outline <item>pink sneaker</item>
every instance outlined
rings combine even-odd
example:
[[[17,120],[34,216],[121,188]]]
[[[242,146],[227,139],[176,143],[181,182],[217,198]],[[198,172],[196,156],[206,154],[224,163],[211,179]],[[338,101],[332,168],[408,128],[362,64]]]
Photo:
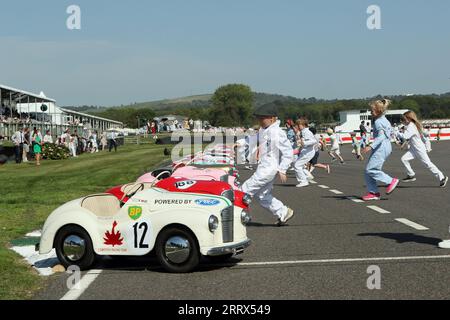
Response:
[[[363,199],[361,200],[368,201],[374,201],[381,200],[381,194],[379,193],[369,193],[361,198]]]
[[[398,178],[394,178],[391,183],[387,188],[386,192],[388,195],[394,192],[394,191],[397,187],[399,184],[400,180]]]

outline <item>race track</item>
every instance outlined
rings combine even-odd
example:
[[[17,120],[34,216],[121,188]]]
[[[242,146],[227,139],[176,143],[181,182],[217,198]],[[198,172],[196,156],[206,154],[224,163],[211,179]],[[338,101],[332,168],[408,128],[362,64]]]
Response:
[[[437,244],[443,239],[449,239],[450,211],[449,188],[441,189],[437,180],[416,161],[412,166],[417,169],[418,181],[412,184],[402,184],[395,193],[379,202],[367,204],[351,198],[362,195],[365,190],[363,176],[364,164],[358,161],[351,155],[349,146],[343,146],[343,154],[347,161],[347,165],[333,164],[331,176],[317,169],[314,173],[317,183],[305,189],[294,188],[295,180],[292,171],[287,185],[276,185],[274,195],[297,211],[296,215],[287,227],[280,228],[273,226],[274,218],[257,205],[253,206],[252,214],[254,221],[248,229],[249,236],[253,241],[252,246],[231,265],[212,265],[206,261],[195,273],[178,275],[164,273],[152,258],[115,260],[105,258],[82,282],[82,290],[68,292],[65,274],[53,276],[48,282],[47,287],[37,294],[36,299],[59,299],[63,298],[94,299],[122,299],[126,300],[145,299],[265,299],[450,299],[450,250],[437,249]],[[450,142],[433,143],[432,161],[445,173],[450,174]],[[385,168],[388,173],[401,178],[405,176],[400,159],[403,152],[396,148]],[[369,290],[367,284],[369,266],[379,266],[381,273],[381,290]],[[241,181],[249,177],[251,171],[241,170]],[[329,162],[328,156],[322,152],[321,157],[322,162]]]

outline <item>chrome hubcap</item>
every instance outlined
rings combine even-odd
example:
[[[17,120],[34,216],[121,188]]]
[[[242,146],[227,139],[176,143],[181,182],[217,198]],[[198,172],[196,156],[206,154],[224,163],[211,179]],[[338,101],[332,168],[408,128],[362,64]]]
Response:
[[[65,257],[74,262],[75,262],[81,259],[84,255],[86,248],[85,240],[78,236],[74,235],[71,235],[66,238],[65,239],[63,245],[63,250]]]
[[[190,256],[191,248],[189,241],[185,238],[181,236],[175,236],[168,239],[165,245],[165,252],[167,259],[171,262],[176,264],[180,264],[186,262]]]

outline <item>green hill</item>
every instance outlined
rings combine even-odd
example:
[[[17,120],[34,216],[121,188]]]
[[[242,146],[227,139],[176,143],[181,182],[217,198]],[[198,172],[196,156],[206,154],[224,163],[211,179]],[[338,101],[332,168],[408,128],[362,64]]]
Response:
[[[176,109],[203,107],[208,107],[211,105],[210,101],[213,95],[211,94],[205,94],[201,95],[196,95],[171,99],[167,99],[154,101],[132,103],[127,105],[121,105],[109,107],[89,106],[66,106],[66,108],[81,112],[85,112],[94,114],[97,113],[102,113],[110,109],[122,108],[143,109],[150,109],[158,113],[172,111]],[[259,106],[277,100],[285,102],[315,102],[319,101],[314,98],[306,99],[300,99],[293,97],[276,94],[260,93],[254,93],[255,99],[255,106]]]
[[[112,107],[83,106],[79,107],[68,107],[74,110],[124,122],[128,126],[136,126],[137,118],[146,119],[171,114],[180,115],[192,118],[207,120],[211,120],[212,94],[205,94],[178,98],[136,103]],[[299,116],[305,116],[317,123],[338,121],[339,112],[343,110],[354,110],[367,108],[368,100],[383,97],[380,95],[375,97],[362,99],[342,99],[328,100],[312,98],[299,98],[275,94],[261,93],[254,93],[254,103],[255,107],[278,100],[280,118],[285,119],[290,118],[294,119]],[[405,95],[389,96],[394,102],[392,109],[405,109],[414,110],[421,118],[450,118],[450,93],[443,94]]]

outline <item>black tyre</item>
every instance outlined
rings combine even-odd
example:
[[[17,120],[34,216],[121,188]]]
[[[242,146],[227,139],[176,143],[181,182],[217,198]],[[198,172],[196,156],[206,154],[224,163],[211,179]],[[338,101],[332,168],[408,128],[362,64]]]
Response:
[[[96,256],[93,248],[92,241],[88,233],[81,227],[74,225],[68,225],[59,230],[55,239],[55,248],[58,258],[62,265],[66,268],[73,265],[77,266],[82,270],[86,270],[90,268],[95,261]]]
[[[194,235],[189,231],[179,227],[169,227],[160,233],[157,239],[155,247],[155,251],[157,259],[163,268],[167,271],[173,273],[186,273],[190,272],[196,268],[200,261],[200,252],[197,241]]]

